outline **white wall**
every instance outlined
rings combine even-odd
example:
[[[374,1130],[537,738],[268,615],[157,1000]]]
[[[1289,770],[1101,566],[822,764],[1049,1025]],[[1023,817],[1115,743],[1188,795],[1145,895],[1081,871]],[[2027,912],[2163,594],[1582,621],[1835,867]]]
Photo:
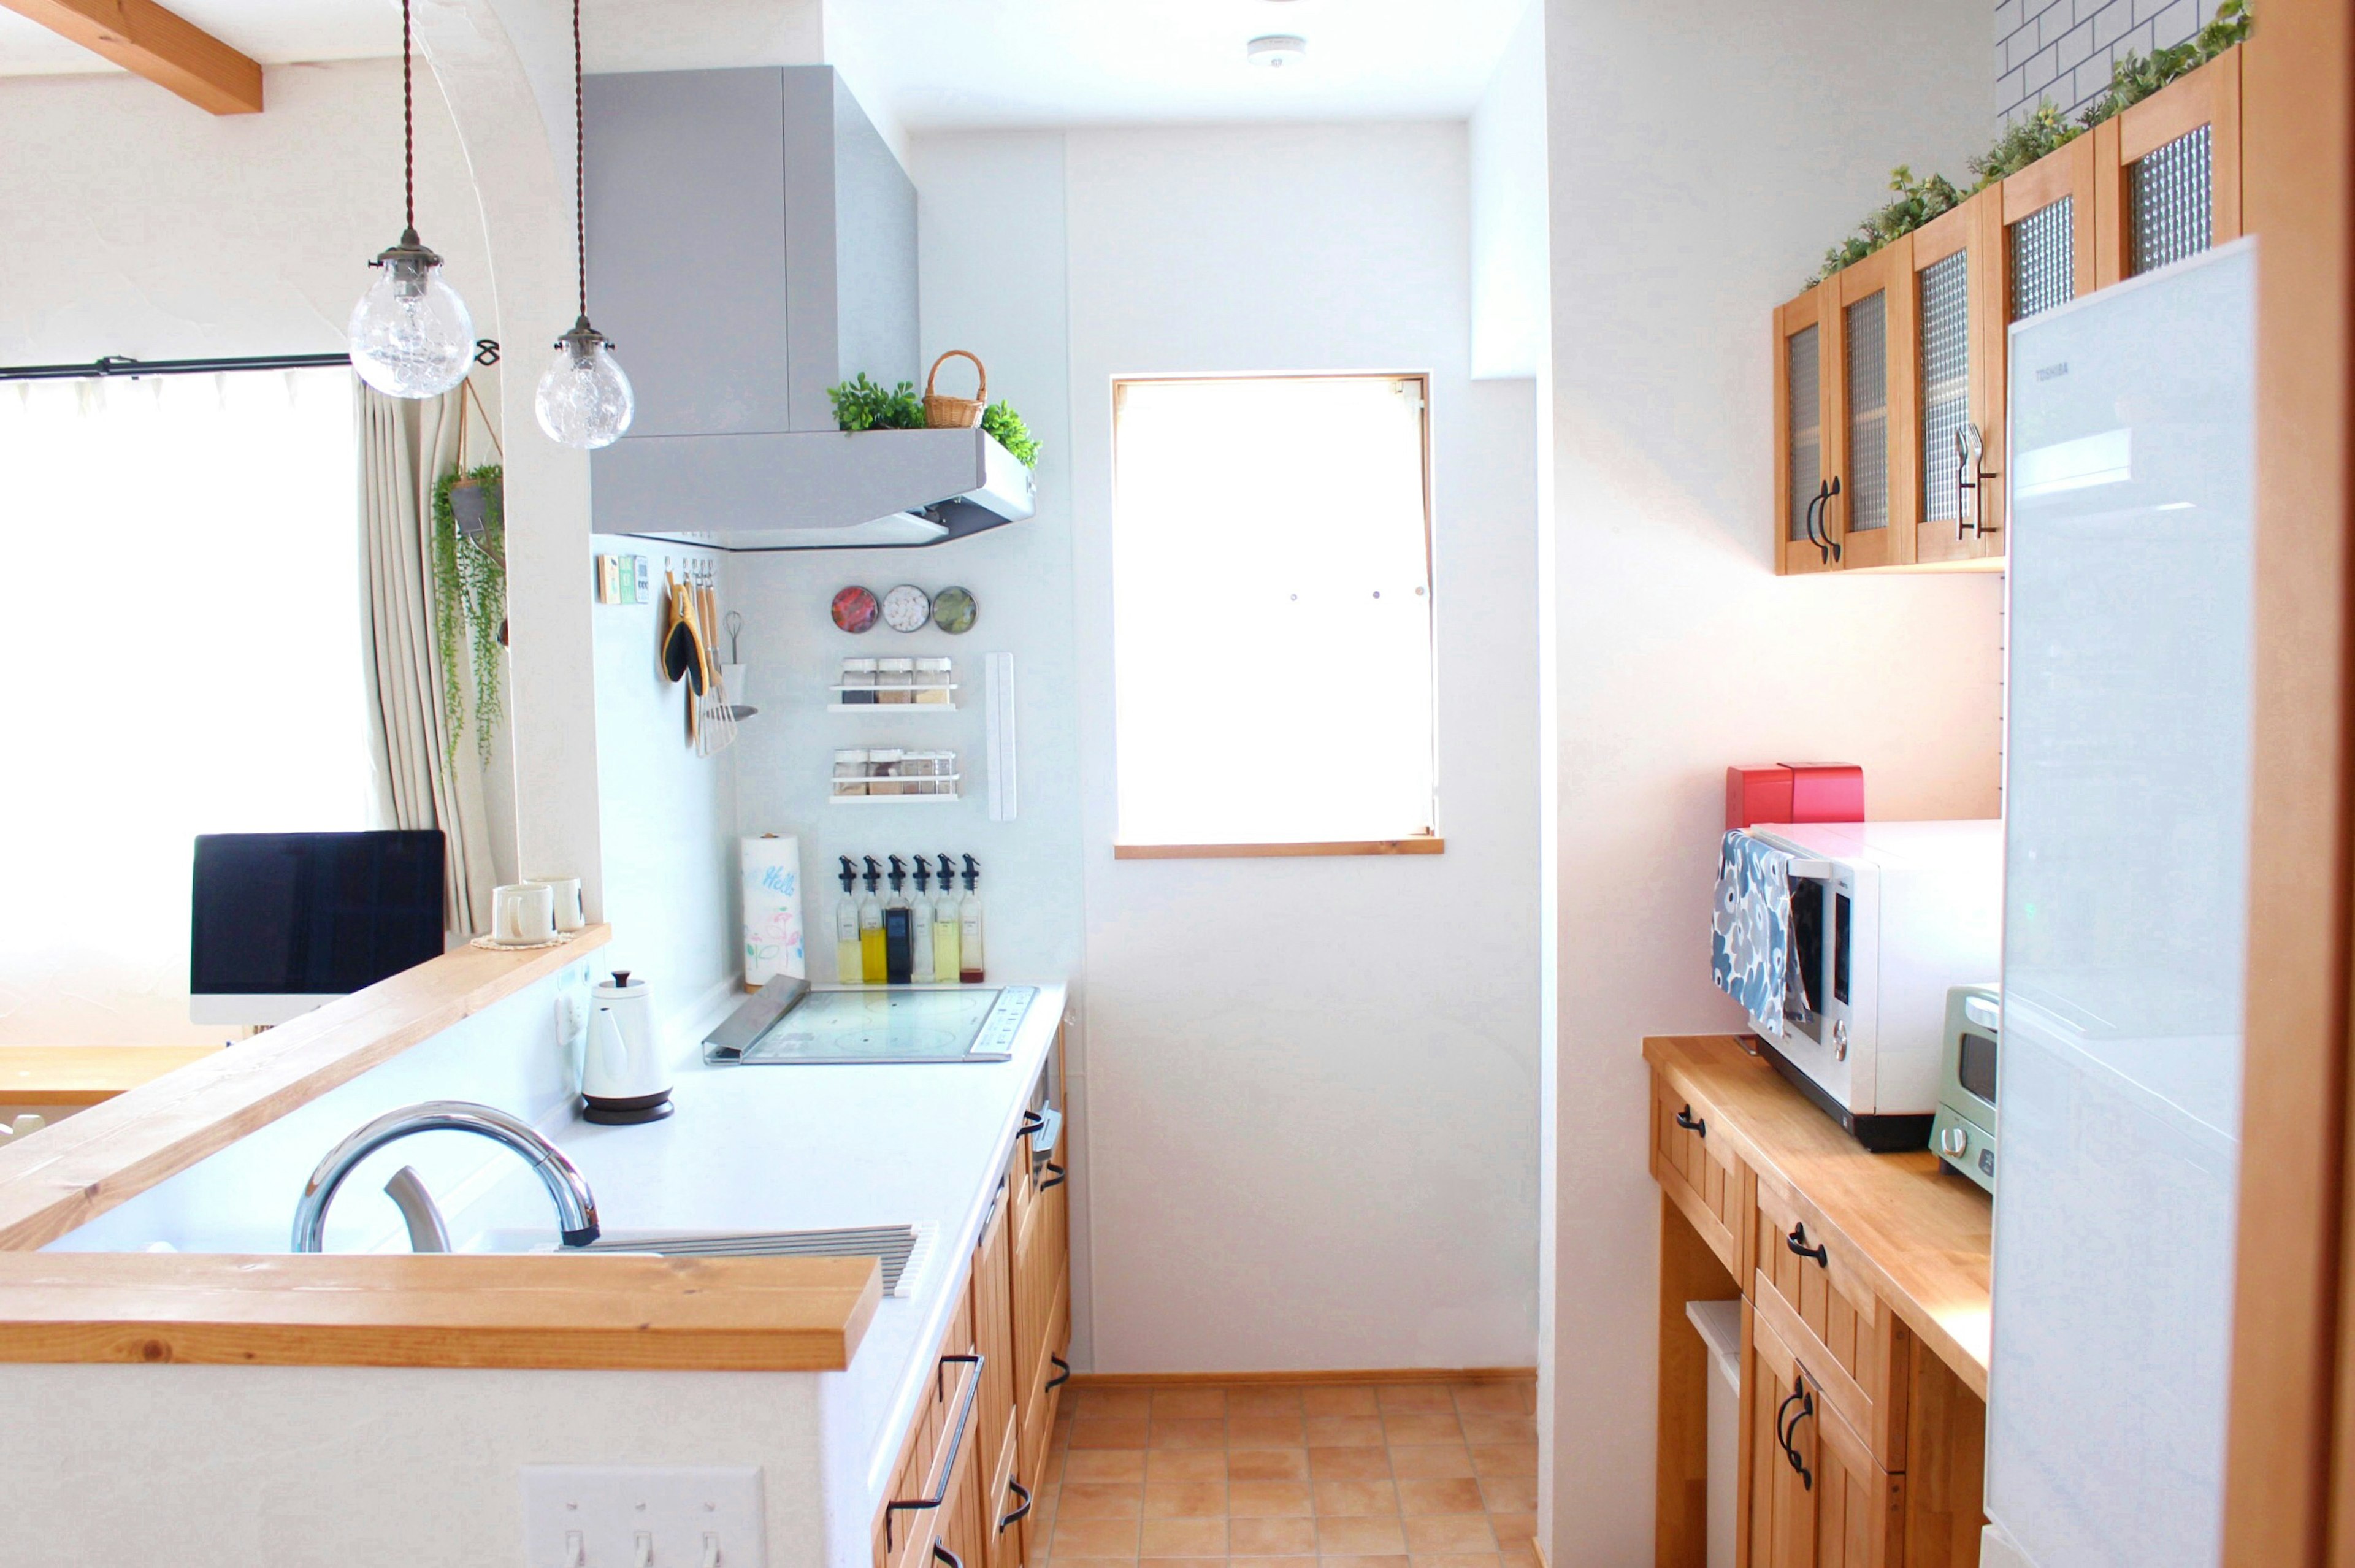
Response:
[[[1725,766],[1739,762],[1831,758],[1861,763],[1875,817],[1990,816],[1997,810],[1999,577],[1774,578],[1772,564],[1770,312],[1871,203],[1893,163],[1954,168],[1986,138],[1983,13],[1935,0],[1809,0],[1795,8],[1682,0],[1633,8],[1550,0],[1547,16],[1552,247],[1559,809],[1559,1046],[1550,1063],[1550,1328],[1544,1349],[1550,1435],[1540,1480],[1554,1568],[1647,1561],[1653,1525],[1655,1296],[1659,1200],[1646,1169],[1644,1035],[1738,1028],[1740,1014],[1710,986],[1707,933]]]
[[[365,263],[399,236],[402,224],[401,106],[398,59],[271,68],[265,74],[267,113],[218,118],[129,75],[0,79],[0,249],[9,256],[5,293],[0,295],[0,364],[70,363],[114,353],[149,358],[343,350],[345,321],[373,276]],[[417,81],[419,232],[445,258],[445,275],[470,304],[480,336],[498,336],[498,321],[475,189],[455,126],[429,71]]]
[[[1532,0],[1508,44],[1494,78],[1468,123],[1470,173],[1471,363],[1476,377],[1536,377],[1546,356],[1549,340],[1549,311],[1544,12],[1540,0]]]
[[[686,731],[687,686],[665,679],[657,660],[664,567],[713,557],[645,540],[600,536],[591,540],[598,551],[648,555],[656,603],[592,606],[598,784],[606,918],[614,927],[614,941],[599,960],[600,971],[627,967],[651,986],[658,1018],[683,1028],[725,1007],[741,974],[737,835],[738,753],[732,749],[707,758],[696,755]],[[582,561],[580,591],[588,598],[592,567]]]
[[[1537,1021],[1533,403],[1529,385],[1469,380],[1467,141],[1461,123],[1071,133],[1067,141],[1071,352],[1086,891],[1086,1150],[1095,1369],[1172,1371],[1529,1364],[1535,1328]],[[1433,372],[1441,857],[1114,861],[1110,602],[1110,380],[1116,373],[1426,368]],[[1203,606],[1203,635],[1249,635]]]

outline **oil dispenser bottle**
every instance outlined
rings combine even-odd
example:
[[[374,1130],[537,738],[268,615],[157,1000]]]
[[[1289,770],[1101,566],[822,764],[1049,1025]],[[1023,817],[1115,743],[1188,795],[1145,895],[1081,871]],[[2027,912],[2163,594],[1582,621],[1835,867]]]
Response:
[[[935,959],[933,946],[934,911],[928,890],[930,865],[922,855],[911,856],[915,891],[911,905],[911,980],[919,983],[931,983],[934,978]]]
[[[905,890],[906,868],[900,856],[888,856],[890,890],[883,910],[886,953],[886,977],[889,984],[902,985],[909,982],[911,976],[912,946],[912,906]]]
[[[838,859],[841,869],[838,874],[845,895],[838,902],[836,916],[837,958],[837,980],[842,985],[859,985],[864,983],[864,966],[855,885],[857,872],[849,857],[841,855]]]
[[[878,895],[882,869],[874,857],[864,857],[865,895],[858,905],[858,919],[862,955],[862,975],[865,985],[883,985],[887,981],[886,944],[882,902]]]
[[[982,984],[985,978],[982,902],[977,891],[979,869],[974,857],[968,854],[963,857],[965,894],[959,906],[959,976],[962,983],[971,985]]]
[[[959,902],[954,890],[955,868],[951,856],[944,854],[938,857],[940,891],[933,915],[933,977],[937,983],[954,984],[960,980],[960,931],[958,915]]]

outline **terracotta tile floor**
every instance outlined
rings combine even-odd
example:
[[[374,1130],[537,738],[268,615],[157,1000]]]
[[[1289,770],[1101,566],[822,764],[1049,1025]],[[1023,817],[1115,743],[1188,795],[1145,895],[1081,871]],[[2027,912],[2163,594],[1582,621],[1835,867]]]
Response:
[[[1535,1568],[1536,1445],[1533,1380],[1486,1383],[1128,1388],[1079,1388],[1064,1404],[1033,1516],[1032,1568],[1204,1567],[1203,1559],[1234,1560],[1253,1568]]]

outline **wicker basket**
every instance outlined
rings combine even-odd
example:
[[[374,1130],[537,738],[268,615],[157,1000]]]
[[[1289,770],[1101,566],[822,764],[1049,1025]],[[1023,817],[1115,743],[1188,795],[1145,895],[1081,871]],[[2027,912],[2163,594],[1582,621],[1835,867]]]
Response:
[[[980,426],[987,401],[986,370],[977,357],[964,350],[951,350],[938,357],[928,374],[923,399],[923,406],[927,428],[971,428]],[[964,357],[975,364],[979,380],[975,397],[969,399],[936,395],[933,387],[940,367],[952,357]]]

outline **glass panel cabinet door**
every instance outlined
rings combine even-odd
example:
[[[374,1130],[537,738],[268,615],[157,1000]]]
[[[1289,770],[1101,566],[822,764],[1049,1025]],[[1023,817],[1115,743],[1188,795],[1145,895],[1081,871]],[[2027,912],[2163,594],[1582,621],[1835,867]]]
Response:
[[[1830,399],[1833,456],[1828,481],[1836,486],[1822,512],[1833,539],[1834,565],[1849,571],[1911,562],[1918,506],[1917,456],[1908,433],[1913,427],[1915,367],[1912,352],[1915,318],[1910,236],[1901,239],[1836,275],[1838,307],[1830,323],[1836,339],[1828,360],[1838,372]]]
[[[2092,136],[2096,162],[2097,283],[2101,287],[2179,261],[2238,237],[2240,230],[2240,50],[2231,50],[2096,127]]]
[[[1776,485],[1775,558],[1778,573],[1834,570],[1830,539],[1821,518],[1828,499],[1826,431],[1827,380],[1824,360],[1828,336],[1823,319],[1831,298],[1831,283],[1820,284],[1778,308],[1775,314],[1775,360],[1774,381]]]
[[[1914,352],[1918,415],[1907,435],[1915,462],[1917,523],[1911,559],[1921,565],[1982,560],[2004,554],[2000,475],[2004,452],[1999,385],[2005,340],[2002,192],[1990,187],[1913,234],[1913,278],[1916,326]]]

